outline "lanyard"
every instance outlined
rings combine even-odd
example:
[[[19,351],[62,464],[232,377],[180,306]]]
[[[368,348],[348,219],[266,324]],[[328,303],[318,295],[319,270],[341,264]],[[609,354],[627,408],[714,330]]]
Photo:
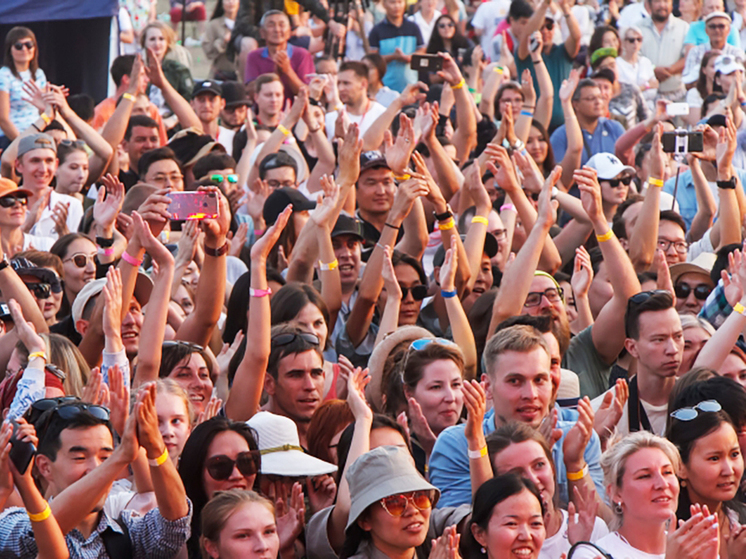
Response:
[[[640,401],[637,379],[637,374],[629,383],[629,398],[627,403],[629,415],[628,419],[629,433],[640,431],[640,426],[645,431],[653,432],[645,410]]]

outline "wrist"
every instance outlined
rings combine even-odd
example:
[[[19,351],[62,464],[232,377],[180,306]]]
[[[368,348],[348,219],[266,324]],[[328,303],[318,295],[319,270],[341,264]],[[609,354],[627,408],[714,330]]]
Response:
[[[577,473],[582,471],[586,465],[585,459],[580,458],[582,459],[565,460],[565,466],[568,473]]]
[[[161,442],[161,446],[156,446],[145,448],[146,454],[148,460],[155,460],[159,458],[166,452],[166,448],[165,444]]]
[[[95,236],[104,238],[109,239],[113,237],[114,231],[114,223],[108,224],[101,224],[97,222],[95,229]]]

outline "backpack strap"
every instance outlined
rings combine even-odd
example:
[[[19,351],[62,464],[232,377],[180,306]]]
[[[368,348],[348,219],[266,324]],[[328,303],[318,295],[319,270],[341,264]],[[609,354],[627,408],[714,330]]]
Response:
[[[109,527],[100,534],[109,559],[133,559],[133,548],[127,524],[123,521],[119,519],[113,519],[111,520],[122,529],[122,533],[117,532]]]

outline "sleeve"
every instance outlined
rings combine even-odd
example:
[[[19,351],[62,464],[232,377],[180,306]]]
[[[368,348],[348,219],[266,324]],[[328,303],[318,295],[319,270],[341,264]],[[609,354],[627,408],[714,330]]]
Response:
[[[565,128],[563,124],[553,132],[550,138],[550,141],[556,162],[562,161],[567,149],[567,140]]]
[[[608,373],[609,367],[598,353],[593,342],[592,333],[593,324],[573,337],[563,359],[562,366],[578,374],[580,385],[580,396],[588,396],[593,399],[608,389]]]
[[[312,55],[306,51],[299,65],[297,74],[300,79],[306,84],[310,83],[310,79],[308,75],[315,72],[315,69]]]
[[[380,47],[380,39],[378,29],[378,25],[374,26],[369,35],[369,46],[378,50]]]
[[[247,84],[251,82],[257,78],[258,74],[256,69],[257,65],[253,63],[251,53],[246,59],[245,72],[244,83]],[[257,51],[252,52],[261,52],[261,49],[257,49]]]
[[[28,367],[24,369],[22,376],[17,385],[16,392],[10,407],[8,415],[8,419],[19,419],[31,405],[36,401],[44,398],[46,394],[45,385],[45,374],[43,370]]]
[[[731,24],[731,27],[727,42],[732,45],[739,49],[741,49],[740,33],[736,25]]]
[[[11,82],[12,78],[12,74],[10,72],[7,67],[2,67],[0,70],[0,91],[10,92]]]
[[[35,540],[30,520],[25,510],[19,507],[15,507],[6,509],[0,517],[0,557],[7,559],[19,559],[23,558],[36,557],[38,553],[38,549]]]
[[[185,517],[173,521],[169,521],[162,517],[157,508],[150,510],[145,516],[135,517],[134,511],[124,511],[120,517],[127,525],[133,545],[133,557],[147,557],[151,559],[170,559],[174,557],[190,537],[191,531],[190,523],[193,512],[191,500],[187,499],[189,511]]]
[[[457,507],[450,507],[438,508],[432,511],[430,521],[428,536],[434,539],[440,537],[446,528],[458,524],[471,513],[471,504],[465,504]]]
[[[437,507],[452,507],[471,502],[471,488],[468,453],[468,445],[464,433],[463,426],[455,426],[447,429],[438,436],[430,458],[429,466],[430,482],[442,492]]]
[[[69,197],[67,224],[69,231],[74,232],[78,232],[80,224],[84,215],[83,205],[79,200],[71,197]]]
[[[414,28],[415,33],[416,43],[416,47],[417,49],[421,48],[425,46],[421,31],[419,27],[415,25],[415,30]]]
[[[120,352],[112,353],[103,352],[101,368],[101,372],[104,382],[108,385],[109,381],[108,374],[109,369],[115,365],[118,365],[123,374],[126,385],[129,386],[131,377],[129,360],[127,358],[125,349],[122,349]]]
[[[331,513],[335,507],[331,506],[314,514],[309,521],[306,530],[306,550],[308,558],[319,559],[337,559],[337,555],[334,550],[329,540],[328,533],[328,525]]]

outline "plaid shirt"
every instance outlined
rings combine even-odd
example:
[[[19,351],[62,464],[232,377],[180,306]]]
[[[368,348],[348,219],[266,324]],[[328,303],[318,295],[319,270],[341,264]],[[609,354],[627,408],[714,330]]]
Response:
[[[142,517],[133,511],[124,511],[119,518],[128,528],[132,543],[133,557],[140,559],[170,559],[176,555],[189,538],[192,512],[192,503],[188,501],[189,511],[186,516],[175,521],[168,521],[161,516],[157,507]],[[6,510],[0,517],[0,557],[7,559],[15,558],[32,559],[37,557],[38,551],[29,517],[24,508],[14,507]],[[110,528],[119,533],[123,533],[121,527],[103,512],[98,525],[87,539],[75,528],[65,536],[71,559],[91,559],[108,558],[101,533]]]
[[[698,316],[708,321],[716,329],[720,327],[732,312],[732,307],[726,298],[722,278],[706,300]]]

